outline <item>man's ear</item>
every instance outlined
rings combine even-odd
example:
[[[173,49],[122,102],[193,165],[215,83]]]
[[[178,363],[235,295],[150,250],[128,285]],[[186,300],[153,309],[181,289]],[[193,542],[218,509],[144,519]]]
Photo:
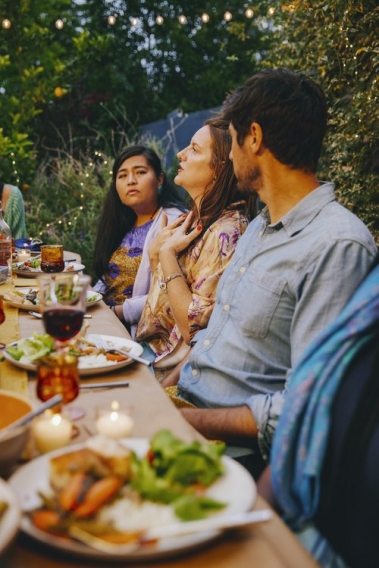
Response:
[[[259,124],[255,122],[253,122],[250,127],[251,146],[253,151],[256,153],[260,150],[263,142],[263,133],[261,128]]]

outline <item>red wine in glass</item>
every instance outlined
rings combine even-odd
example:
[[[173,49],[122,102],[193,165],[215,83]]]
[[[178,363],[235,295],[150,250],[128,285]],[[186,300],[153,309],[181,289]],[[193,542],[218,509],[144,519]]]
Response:
[[[63,396],[63,403],[66,404],[74,400],[78,395],[79,390],[78,386],[79,380],[77,369],[77,365],[69,365],[67,358],[72,357],[69,353],[69,341],[77,335],[81,330],[86,309],[87,288],[90,282],[90,277],[64,272],[50,275],[45,274],[38,277],[39,287],[39,303],[46,333],[52,336],[56,342],[56,349],[54,354],[42,361],[38,368],[37,394],[41,401],[60,392]],[[70,407],[70,412],[72,420],[84,416],[84,409]]]
[[[83,323],[84,311],[76,309],[66,308],[47,308],[43,313],[43,319],[46,332],[60,342],[64,342],[72,338],[79,333]]]

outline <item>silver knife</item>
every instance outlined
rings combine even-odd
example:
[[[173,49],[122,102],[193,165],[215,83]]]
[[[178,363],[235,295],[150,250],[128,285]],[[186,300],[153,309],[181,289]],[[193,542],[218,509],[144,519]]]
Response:
[[[121,381],[115,382],[109,381],[109,382],[87,383],[81,383],[80,386],[80,390],[85,389],[105,388],[124,387],[128,387],[130,382],[126,381]]]

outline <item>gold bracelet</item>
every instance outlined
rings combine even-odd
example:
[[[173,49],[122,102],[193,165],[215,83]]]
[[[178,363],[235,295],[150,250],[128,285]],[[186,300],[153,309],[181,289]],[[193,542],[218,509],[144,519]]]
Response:
[[[183,273],[176,273],[169,275],[169,276],[161,281],[160,281],[159,285],[161,289],[167,292],[167,284],[172,280],[176,278],[181,277],[184,279],[184,277]]]

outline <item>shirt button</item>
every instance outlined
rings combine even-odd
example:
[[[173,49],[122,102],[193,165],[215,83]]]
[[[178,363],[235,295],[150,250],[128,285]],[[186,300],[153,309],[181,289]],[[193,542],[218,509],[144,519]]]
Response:
[[[195,376],[197,376],[198,372],[196,369],[193,369],[192,371],[192,375]]]
[[[209,339],[205,339],[203,343],[204,346],[208,346],[210,344],[210,340]]]
[[[226,312],[230,311],[230,306],[227,304],[226,303],[223,307],[223,310]]]
[[[240,273],[243,274],[246,272],[246,267],[244,266],[242,266],[239,270]]]

